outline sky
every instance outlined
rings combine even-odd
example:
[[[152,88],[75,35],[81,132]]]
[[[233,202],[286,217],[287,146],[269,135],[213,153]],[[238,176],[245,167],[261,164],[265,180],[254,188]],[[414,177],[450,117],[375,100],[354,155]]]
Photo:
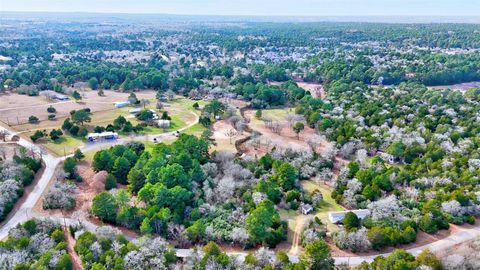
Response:
[[[37,11],[60,12],[90,12],[113,13],[144,13],[198,15],[236,15],[259,16],[391,16],[480,16],[480,0],[167,0],[32,0],[0,0],[0,11]]]

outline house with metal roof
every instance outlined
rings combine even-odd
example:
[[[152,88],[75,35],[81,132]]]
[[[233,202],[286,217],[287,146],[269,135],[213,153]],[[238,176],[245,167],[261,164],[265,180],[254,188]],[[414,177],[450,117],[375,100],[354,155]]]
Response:
[[[87,140],[91,142],[102,140],[111,140],[116,139],[118,138],[118,134],[115,132],[111,132],[105,131],[107,132],[97,133],[89,133],[87,136]]]
[[[130,102],[126,101],[121,101],[117,102],[114,102],[114,106],[117,108],[122,108],[130,105]]]
[[[332,222],[334,224],[341,224],[344,217],[345,217],[346,213],[351,212],[355,213],[359,219],[363,219],[369,215],[370,213],[370,211],[366,209],[360,209],[356,210],[340,211],[330,212],[328,213],[328,217],[331,223]]]

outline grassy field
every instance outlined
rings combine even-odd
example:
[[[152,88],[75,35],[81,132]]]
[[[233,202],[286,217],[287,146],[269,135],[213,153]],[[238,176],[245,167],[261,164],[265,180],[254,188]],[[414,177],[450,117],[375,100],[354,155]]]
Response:
[[[197,110],[193,108],[193,104],[198,103],[200,107],[204,107],[207,103],[206,101],[200,100],[193,100],[182,97],[177,97],[175,100],[168,102],[168,104],[175,105],[187,110],[191,111],[198,115],[202,114],[201,113],[201,110]]]
[[[58,156],[62,156],[72,154],[76,149],[80,148],[84,144],[82,140],[66,135],[68,136],[63,136],[55,142],[50,140],[44,143],[41,143],[41,145],[48,149],[51,152]]]
[[[92,151],[88,151],[83,153],[85,156],[84,160],[87,161],[91,162],[92,161],[95,154],[98,150],[90,150]]]
[[[196,124],[187,129],[182,132],[183,133],[190,135],[193,135],[198,137],[201,136],[204,131],[208,129],[201,125],[203,124],[197,123]]]
[[[271,119],[273,121],[286,122],[287,116],[289,114],[294,114],[294,110],[290,108],[284,108],[280,109],[276,109],[262,110],[262,117],[263,118],[258,120],[255,116],[251,118],[251,122],[252,128],[257,128],[265,125],[263,120],[261,119]]]
[[[264,118],[268,118],[273,120],[280,121],[285,120],[287,115],[290,114],[294,114],[294,110],[290,108],[281,108],[283,109],[278,109],[262,110],[262,117]]]

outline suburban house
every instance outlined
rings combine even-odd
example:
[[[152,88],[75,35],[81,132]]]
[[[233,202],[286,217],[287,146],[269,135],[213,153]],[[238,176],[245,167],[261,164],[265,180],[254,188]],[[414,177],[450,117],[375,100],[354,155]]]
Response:
[[[303,215],[307,215],[311,213],[312,211],[313,213],[313,207],[309,204],[303,204],[303,202],[300,208]]]
[[[87,136],[87,140],[91,142],[105,140],[109,140],[116,139],[118,138],[118,134],[115,132],[103,132],[101,133],[89,133]]]
[[[370,211],[366,209],[359,209],[357,210],[339,211],[333,212],[329,212],[328,215],[329,220],[334,224],[341,224],[343,219],[346,214],[346,213],[351,212],[355,213],[359,219],[363,219],[369,215],[370,213]]]
[[[130,105],[130,102],[126,101],[121,101],[119,102],[114,102],[114,105],[116,108],[120,108],[125,107]]]

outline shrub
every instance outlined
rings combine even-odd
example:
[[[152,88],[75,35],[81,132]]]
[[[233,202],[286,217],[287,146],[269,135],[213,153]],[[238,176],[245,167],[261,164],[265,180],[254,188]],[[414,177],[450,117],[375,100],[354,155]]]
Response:
[[[84,158],[85,156],[80,149],[76,149],[78,150],[75,150],[74,155],[74,157],[76,160],[80,160]]]
[[[375,250],[379,250],[383,247],[389,244],[389,241],[388,236],[385,235],[381,227],[372,227],[368,232],[368,238],[372,245],[372,246]]]
[[[39,122],[39,118],[35,116],[33,116],[33,115],[29,117],[28,120],[29,123],[34,124]]]
[[[79,129],[77,136],[80,137],[86,137],[88,134],[88,130],[85,128],[83,127]]]
[[[105,189],[108,190],[115,188],[116,188],[116,180],[114,176],[110,174],[109,173],[105,181]]]
[[[103,192],[98,194],[97,194],[93,200],[92,207],[92,213],[103,221],[108,222],[114,223],[116,219],[117,215],[117,203],[113,195],[107,192]]]
[[[47,108],[47,112],[52,113],[56,113],[56,109],[54,107],[50,106]]]
[[[62,129],[55,130],[57,129],[53,129],[50,133],[49,135],[52,140],[55,141],[59,139],[63,134],[64,133],[60,130]]]
[[[71,128],[69,130],[70,134],[74,136],[77,136],[79,132],[80,128],[77,126],[72,124]]]
[[[35,142],[39,139],[45,136],[45,133],[39,130],[36,130],[38,131],[34,131],[36,132],[31,136],[30,137],[33,142]]]
[[[346,213],[342,221],[342,222],[346,229],[350,231],[351,230],[355,228],[358,228],[360,224],[360,221],[356,214],[352,212],[347,212],[349,213]]]
[[[403,243],[408,243],[415,242],[416,240],[416,232],[413,228],[409,226],[402,232],[402,237]]]
[[[475,225],[475,221],[476,221],[474,216],[470,215],[468,217],[467,215],[466,222],[473,225],[474,223]]]
[[[69,174],[69,178],[70,176],[72,179],[75,174],[75,170],[77,163],[75,159],[71,157],[70,157],[66,159],[65,160],[63,166],[64,171]]]
[[[74,195],[76,191],[76,185],[69,183],[57,182],[45,195],[43,202],[43,209],[72,209],[75,207],[76,203]]]

